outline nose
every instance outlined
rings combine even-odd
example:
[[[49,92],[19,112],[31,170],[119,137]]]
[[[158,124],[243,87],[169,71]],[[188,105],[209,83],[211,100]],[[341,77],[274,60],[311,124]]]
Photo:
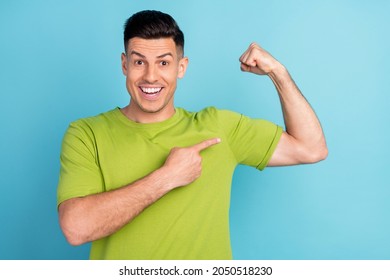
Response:
[[[158,78],[157,71],[156,67],[152,64],[153,65],[148,65],[145,70],[144,79],[145,81],[149,83],[153,83],[157,81],[157,76]]]

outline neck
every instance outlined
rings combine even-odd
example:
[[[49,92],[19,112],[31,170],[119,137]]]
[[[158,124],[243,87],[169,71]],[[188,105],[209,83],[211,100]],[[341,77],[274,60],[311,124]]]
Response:
[[[165,110],[157,112],[147,112],[140,110],[134,110],[130,105],[127,106],[121,109],[122,113],[129,119],[135,122],[140,123],[155,123],[164,121],[172,117],[175,113],[175,108],[173,107],[168,110]]]

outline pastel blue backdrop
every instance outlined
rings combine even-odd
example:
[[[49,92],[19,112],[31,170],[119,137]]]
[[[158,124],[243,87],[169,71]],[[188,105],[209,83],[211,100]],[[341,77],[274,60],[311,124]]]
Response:
[[[266,1],[262,0],[220,1],[151,1],[85,1],[1,0],[0,5],[0,130],[0,187],[0,259],[88,259],[89,245],[74,247],[67,244],[57,223],[56,196],[61,140],[69,122],[79,118],[94,115],[117,106],[126,106],[129,100],[120,67],[123,23],[130,14],[145,9],[157,9],[173,14],[186,36],[186,54],[191,61],[185,78],[179,82],[175,105],[195,111],[210,105],[240,112],[253,117],[264,118],[283,125],[283,120],[276,92],[269,78],[243,73],[239,70],[238,58],[252,41],[258,42],[286,66],[320,118],[327,137],[329,156],[327,160],[315,165],[275,168],[269,168],[262,172],[241,165],[235,172],[230,213],[232,246],[235,259],[390,259],[390,193],[388,175],[390,133],[389,129],[390,57],[389,21],[390,1],[292,1]]]

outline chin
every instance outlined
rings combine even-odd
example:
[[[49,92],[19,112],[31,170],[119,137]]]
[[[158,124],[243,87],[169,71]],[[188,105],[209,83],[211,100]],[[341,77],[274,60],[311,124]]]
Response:
[[[141,109],[144,113],[153,114],[159,113],[163,111],[165,107],[166,106],[161,106],[163,107],[140,107]]]

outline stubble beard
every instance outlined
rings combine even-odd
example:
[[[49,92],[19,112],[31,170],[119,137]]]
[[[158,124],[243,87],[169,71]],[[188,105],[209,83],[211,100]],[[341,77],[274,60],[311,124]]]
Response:
[[[170,98],[159,107],[156,109],[149,109],[144,106],[139,102],[138,101],[134,101],[134,103],[136,103],[138,108],[144,113],[152,114],[156,114],[161,112],[162,111],[167,107],[168,107],[170,102],[172,101],[172,106],[173,104],[173,100],[174,96],[173,94]],[[133,101],[132,99],[131,102]]]

